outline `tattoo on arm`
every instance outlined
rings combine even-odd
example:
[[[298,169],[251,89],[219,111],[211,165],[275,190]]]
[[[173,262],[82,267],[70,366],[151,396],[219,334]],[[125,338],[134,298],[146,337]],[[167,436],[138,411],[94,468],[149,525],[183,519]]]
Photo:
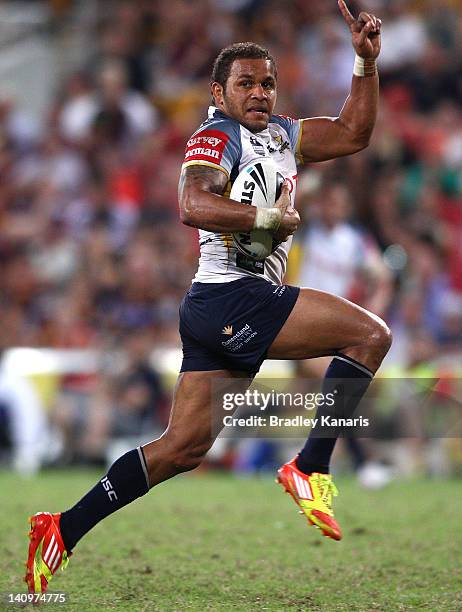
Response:
[[[228,175],[217,168],[198,165],[192,165],[185,168],[182,172],[179,185],[179,197],[180,219],[186,225],[217,233],[230,233],[240,231],[249,231],[254,227],[256,208],[239,202],[231,201],[226,197],[222,197],[228,184]]]
[[[225,173],[217,169],[208,166],[198,165],[192,165],[185,168],[181,173],[179,184],[179,195],[181,200],[182,195],[184,192],[185,188],[190,187],[213,193],[217,195],[222,195],[228,182],[228,179]]]
[[[225,191],[228,181],[228,175],[217,168],[201,165],[192,165],[187,167],[182,171],[179,183],[179,197],[180,219],[184,224],[210,231],[224,231],[229,225],[229,218],[230,212],[227,208],[227,202],[220,197]],[[237,212],[233,206],[233,217]]]

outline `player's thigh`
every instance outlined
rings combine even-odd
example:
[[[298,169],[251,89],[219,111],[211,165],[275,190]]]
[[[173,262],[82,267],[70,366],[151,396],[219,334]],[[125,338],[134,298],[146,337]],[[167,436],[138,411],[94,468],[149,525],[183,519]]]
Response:
[[[179,375],[175,389],[169,423],[164,435],[172,445],[184,447],[199,446],[211,446],[217,434],[212,426],[213,416],[212,411],[216,403],[213,396],[221,382],[229,379],[232,384],[233,391],[245,391],[251,383],[251,379],[243,372],[223,370],[215,371],[193,372],[184,372]]]
[[[268,351],[268,359],[306,359],[331,355],[336,351],[361,345],[375,335],[386,332],[386,327],[379,317],[356,305],[343,298],[320,291],[307,288],[302,288],[296,303],[289,317]]]

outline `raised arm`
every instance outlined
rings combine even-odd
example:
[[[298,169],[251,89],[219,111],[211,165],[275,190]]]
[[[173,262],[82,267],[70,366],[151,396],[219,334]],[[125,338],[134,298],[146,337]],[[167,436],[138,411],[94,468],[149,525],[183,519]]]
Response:
[[[380,52],[380,38],[381,20],[368,13],[362,12],[356,20],[352,15],[343,0],[339,0],[338,4],[341,12],[352,33],[352,42],[356,55],[351,91],[340,113],[337,118],[321,117],[303,120],[300,144],[300,152],[305,162],[318,162],[355,153],[367,147],[375,124],[378,106],[379,86],[376,64],[376,59]]]

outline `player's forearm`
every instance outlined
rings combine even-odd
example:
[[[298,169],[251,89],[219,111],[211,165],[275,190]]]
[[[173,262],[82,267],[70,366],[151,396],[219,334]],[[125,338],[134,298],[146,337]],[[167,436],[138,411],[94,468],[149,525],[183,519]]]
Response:
[[[226,190],[228,179],[227,175],[220,170],[202,165],[193,165],[183,169],[179,180],[179,195],[180,221],[186,225],[209,231],[228,233],[243,231],[250,231],[254,226],[256,211],[254,207],[230,200],[222,195]]]
[[[256,208],[215,194],[202,191],[198,193],[188,194],[180,208],[180,220],[186,225],[213,232],[221,232],[232,233],[242,231],[246,232],[251,230],[254,226],[255,220]]]
[[[351,91],[339,116],[339,120],[348,132],[350,141],[356,148],[361,149],[368,146],[375,124],[377,116],[379,95],[379,79],[377,73],[373,76],[353,76],[352,81]]]

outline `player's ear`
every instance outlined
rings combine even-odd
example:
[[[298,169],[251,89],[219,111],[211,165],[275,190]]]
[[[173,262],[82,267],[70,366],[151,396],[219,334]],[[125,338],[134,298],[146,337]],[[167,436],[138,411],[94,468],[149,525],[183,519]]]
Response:
[[[223,101],[223,88],[221,84],[217,82],[213,82],[211,85],[211,94],[216,106],[219,106]]]

